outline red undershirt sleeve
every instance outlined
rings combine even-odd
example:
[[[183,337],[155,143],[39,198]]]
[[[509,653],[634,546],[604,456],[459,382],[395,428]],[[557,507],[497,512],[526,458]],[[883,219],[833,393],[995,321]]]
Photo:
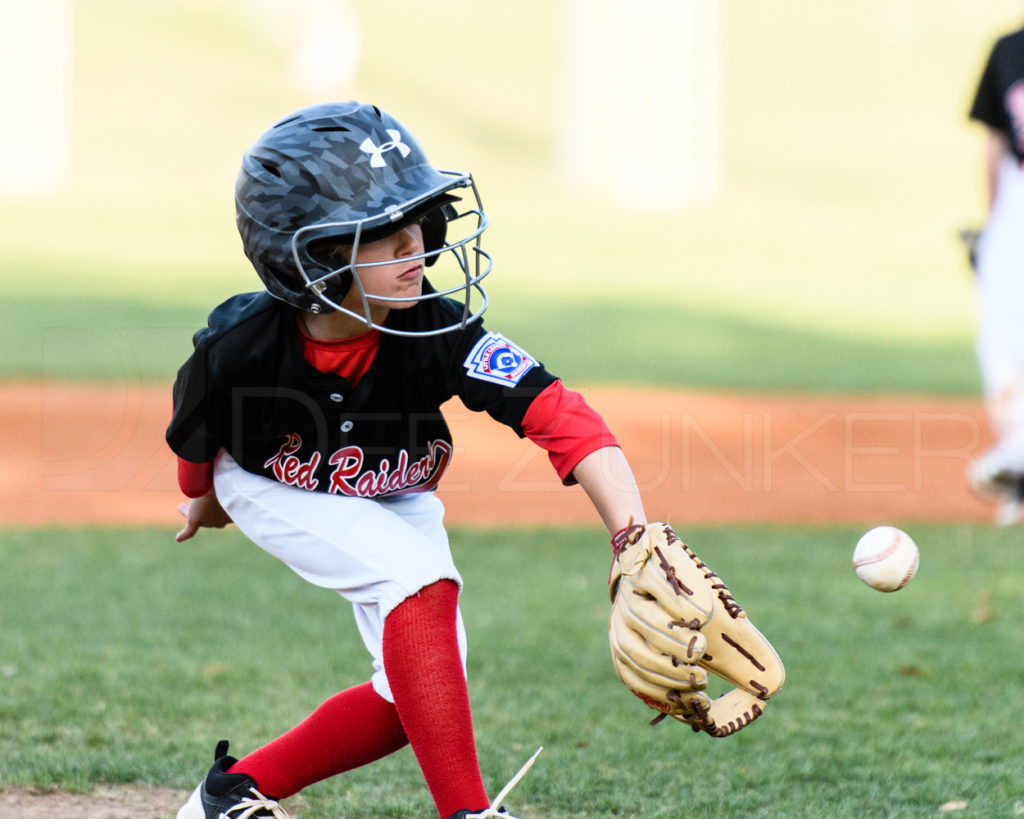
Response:
[[[188,498],[199,498],[206,494],[213,485],[213,462],[196,463],[185,460],[178,456],[178,463],[177,476],[180,489]]]
[[[522,428],[526,437],[548,452],[549,459],[564,485],[572,485],[576,482],[571,473],[578,463],[585,457],[598,449],[608,446],[618,446],[618,442],[601,416],[587,404],[580,393],[565,388],[561,381],[555,381],[541,392],[532,402],[523,419]]]

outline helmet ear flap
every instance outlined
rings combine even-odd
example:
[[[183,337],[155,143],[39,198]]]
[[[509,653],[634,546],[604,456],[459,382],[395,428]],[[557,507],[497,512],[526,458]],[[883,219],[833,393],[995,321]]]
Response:
[[[336,237],[325,237],[311,242],[306,246],[305,255],[316,265],[328,270],[340,267],[349,262],[348,256],[340,248],[341,242]]]
[[[346,267],[350,263],[349,254],[343,252],[337,239],[332,237],[315,240],[306,247],[305,254],[312,264],[309,270],[314,271],[318,269],[324,274]],[[350,268],[344,270],[329,281],[324,292],[334,300],[340,302],[347,293],[353,282],[353,274]]]
[[[425,258],[424,263],[428,267],[434,264],[438,257],[437,251],[444,247],[445,243],[448,221],[457,217],[458,213],[450,202],[446,202],[438,207],[432,209],[422,216],[420,222],[423,236],[424,250],[430,255]]]

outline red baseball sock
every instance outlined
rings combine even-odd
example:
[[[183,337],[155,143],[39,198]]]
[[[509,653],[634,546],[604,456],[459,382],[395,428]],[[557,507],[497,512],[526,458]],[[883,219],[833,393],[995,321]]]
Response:
[[[443,580],[428,586],[396,607],[385,620],[383,639],[383,657],[388,680],[401,721],[442,819],[461,809],[479,810],[489,804],[479,768],[474,739],[468,691],[457,640],[456,619],[458,588],[453,581]]]
[[[394,706],[374,691],[368,682],[337,694],[323,703],[304,721],[281,736],[241,759],[228,772],[249,774],[255,781],[261,792],[276,799],[283,799],[318,781],[375,761],[405,746],[408,742]]]

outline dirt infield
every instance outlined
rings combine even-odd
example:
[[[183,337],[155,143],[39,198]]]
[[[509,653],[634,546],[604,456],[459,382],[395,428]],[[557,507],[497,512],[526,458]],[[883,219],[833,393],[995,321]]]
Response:
[[[669,391],[596,388],[584,391],[589,401],[606,417],[631,460],[650,515],[684,525],[726,522],[843,522],[864,525],[897,520],[989,521],[994,515],[993,504],[975,497],[964,482],[969,459],[991,443],[981,402],[965,400],[714,395]],[[124,523],[177,527],[179,521],[174,459],[162,440],[170,409],[169,387],[107,388],[44,383],[0,386],[0,446],[5,454],[0,472],[0,521],[8,525]],[[486,418],[455,403],[446,408],[456,452],[440,493],[447,506],[449,523],[496,526],[513,524],[596,523],[596,517],[579,488],[562,488],[542,451]]]
[[[0,816],[16,819],[162,819],[172,817],[187,797],[189,792],[141,786],[118,786],[98,789],[91,794],[76,794],[60,792],[39,793],[23,790],[0,791]]]

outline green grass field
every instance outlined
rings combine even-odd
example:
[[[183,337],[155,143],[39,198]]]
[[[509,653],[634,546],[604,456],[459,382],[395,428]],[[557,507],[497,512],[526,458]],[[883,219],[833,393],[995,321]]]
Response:
[[[503,316],[495,325],[520,342],[570,385],[609,383],[766,392],[899,393],[976,396],[980,389],[972,345],[966,340],[882,340],[870,337],[819,334],[806,328],[777,326],[728,313],[660,305],[644,307],[642,317],[632,314],[629,307],[605,302],[578,304],[573,307],[573,323],[563,322],[564,305],[545,301],[517,311],[501,303],[488,312]],[[91,297],[51,303],[40,297],[20,296],[7,301],[6,329],[23,342],[0,347],[0,368],[8,379],[98,381],[112,384],[167,383],[191,351],[191,334],[205,323],[207,309],[141,301],[112,301]]]
[[[648,727],[652,712],[628,694],[612,673],[605,635],[607,551],[599,531],[453,532],[453,547],[468,584],[463,603],[471,641],[470,680],[482,766],[493,793],[540,744],[546,749],[510,801],[521,815],[540,817],[935,817],[945,802],[966,801],[961,817],[1014,816],[1024,808],[1018,769],[1024,745],[1014,717],[1020,694],[1024,571],[1016,531],[906,523],[923,548],[922,568],[910,587],[890,596],[871,590],[853,577],[849,557],[858,532],[851,528],[732,527],[689,529],[687,539],[722,576],[787,661],[788,682],[760,721],[726,741],[695,734],[674,722]],[[98,782],[138,782],[189,789],[223,735],[242,753],[290,726],[337,689],[366,680],[370,670],[346,605],[331,592],[312,589],[233,531],[207,535],[180,546],[169,533],[132,529],[6,531],[0,538],[0,570],[5,578],[0,645],[0,784],[86,789]],[[431,808],[409,749],[373,766],[315,786],[305,793],[308,815],[316,817],[423,817]]]
[[[572,384],[625,383],[745,391],[977,395],[972,284],[954,231],[983,217],[982,137],[964,117],[991,38],[1020,22],[1018,1],[874,0],[853,4],[792,0],[769,6],[722,0],[722,192],[718,200],[676,212],[640,213],[566,189],[557,164],[559,4],[545,0],[489,5],[465,0],[354,0],[366,35],[358,94],[393,111],[417,133],[435,164],[472,169],[493,222],[488,241],[497,259],[488,323],[519,341]],[[614,678],[605,638],[607,550],[600,530],[454,531],[452,544],[467,583],[463,604],[471,639],[470,684],[483,771],[494,793],[541,743],[547,750],[508,802],[524,817],[935,817],[954,802],[959,817],[998,817],[1024,814],[1016,708],[1022,694],[1020,531],[904,521],[922,548],[921,572],[907,590],[884,596],[859,583],[850,569],[853,527],[724,526],[694,529],[675,521],[686,538],[725,579],[787,662],[788,683],[760,721],[727,741],[695,735],[675,723],[647,726],[651,713]],[[74,164],[68,188],[54,194],[0,200],[0,380],[70,379],[105,384],[166,382],[189,351],[191,334],[221,298],[257,286],[234,231],[231,192],[240,152],[274,118],[306,102],[287,81],[283,31],[241,3],[91,0],[75,4]],[[368,665],[347,609],[333,594],[312,589],[229,529],[177,546],[170,531],[119,529],[5,529],[0,539],[0,786],[71,790],[129,782],[191,789],[222,735],[242,753],[294,724],[334,691],[368,678]],[[305,793],[305,817],[424,817],[432,811],[414,759],[407,749],[378,765],[316,786]],[[609,112],[609,126],[630,134],[629,108]]]

